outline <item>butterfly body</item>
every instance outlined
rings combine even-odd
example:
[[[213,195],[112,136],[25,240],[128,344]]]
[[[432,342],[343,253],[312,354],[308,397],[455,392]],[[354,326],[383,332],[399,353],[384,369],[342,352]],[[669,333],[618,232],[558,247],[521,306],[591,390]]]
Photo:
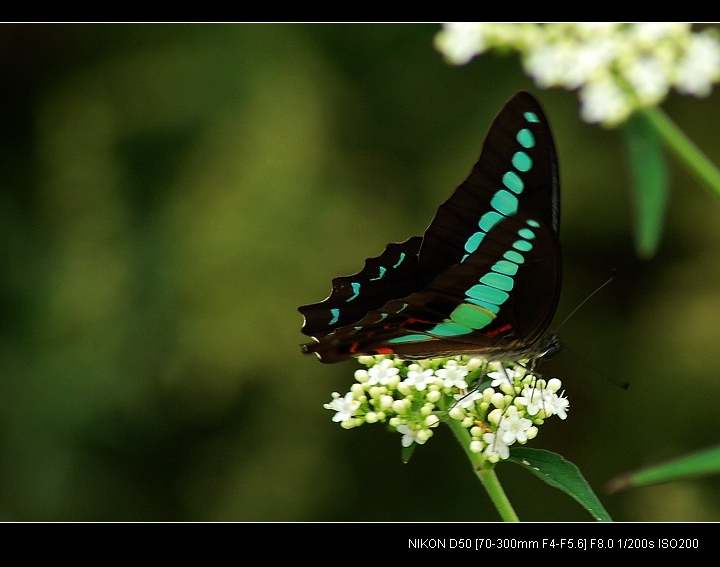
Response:
[[[416,235],[401,243],[390,243],[379,257],[368,258],[363,269],[354,275],[333,278],[331,295],[322,302],[299,307],[305,320],[301,331],[315,340],[302,346],[304,353],[315,353],[322,362],[332,363],[363,355],[390,354],[409,359],[468,354],[496,361],[514,361],[549,356],[559,349],[558,339],[547,330],[559,301],[562,271],[559,240],[559,177],[555,147],[547,121],[537,101],[529,93],[519,92],[508,101],[491,125],[479,158],[468,176],[441,206],[422,237]]]

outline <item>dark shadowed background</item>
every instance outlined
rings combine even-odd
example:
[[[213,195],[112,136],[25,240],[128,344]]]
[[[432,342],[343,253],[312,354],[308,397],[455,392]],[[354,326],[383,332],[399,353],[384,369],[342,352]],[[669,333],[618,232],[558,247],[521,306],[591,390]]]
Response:
[[[584,306],[560,329],[564,352],[542,366],[545,376],[560,376],[571,404],[567,421],[551,418],[529,446],[555,451],[578,466],[615,520],[720,520],[720,483],[715,476],[607,495],[602,486],[616,474],[718,443],[720,424],[720,203],[673,162],[670,207],[660,253],[650,261],[638,261],[632,246],[632,212],[622,135],[580,122],[576,94],[560,90],[539,91],[522,72],[517,57],[484,56],[461,68],[447,65],[432,44],[439,26],[426,24],[40,25],[0,25],[0,145],[0,520],[166,520],[191,521],[495,520],[499,518],[450,432],[443,428],[404,465],[400,459],[400,436],[377,424],[345,432],[323,407],[333,391],[347,392],[357,363],[324,365],[300,353],[302,319],[296,307],[326,298],[332,277],[354,273],[389,242],[422,233],[440,204],[474,164],[491,120],[514,91],[529,89],[542,103],[555,135],[561,168],[564,289],[554,326],[617,269],[619,277]],[[497,472],[522,520],[591,520],[590,516],[570,498],[512,464],[500,464]],[[662,107],[715,162],[720,164],[720,97],[716,94],[704,100],[672,95]]]

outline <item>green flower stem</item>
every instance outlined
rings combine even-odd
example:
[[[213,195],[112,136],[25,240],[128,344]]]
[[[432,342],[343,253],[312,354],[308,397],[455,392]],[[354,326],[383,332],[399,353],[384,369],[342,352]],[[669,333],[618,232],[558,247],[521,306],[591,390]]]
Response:
[[[517,522],[519,519],[504,491],[495,472],[494,464],[488,462],[482,454],[473,453],[470,448],[471,437],[468,430],[461,425],[461,423],[453,419],[448,419],[446,422],[465,451],[471,463],[476,474],[483,485],[503,520]]]
[[[715,193],[720,198],[720,171],[659,107],[648,107],[640,110],[662,138],[665,144],[688,168],[698,179]]]

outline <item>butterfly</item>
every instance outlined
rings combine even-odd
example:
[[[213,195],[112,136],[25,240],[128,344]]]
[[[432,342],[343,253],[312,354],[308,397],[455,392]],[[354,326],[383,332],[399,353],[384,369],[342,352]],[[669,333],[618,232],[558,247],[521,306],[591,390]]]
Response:
[[[559,238],[560,203],[558,162],[554,143],[547,119],[535,97],[522,90],[509,99],[493,121],[476,162],[467,177],[440,206],[423,236],[414,236],[400,243],[389,243],[381,255],[367,259],[361,272],[332,279],[332,293],[323,301],[297,308],[305,319],[301,331],[314,340],[301,346],[304,353],[314,353],[322,363],[335,363],[363,355],[395,355],[406,360],[468,354],[499,362],[534,361],[554,355],[559,349],[559,340],[548,328],[557,308],[561,289],[562,267]]]

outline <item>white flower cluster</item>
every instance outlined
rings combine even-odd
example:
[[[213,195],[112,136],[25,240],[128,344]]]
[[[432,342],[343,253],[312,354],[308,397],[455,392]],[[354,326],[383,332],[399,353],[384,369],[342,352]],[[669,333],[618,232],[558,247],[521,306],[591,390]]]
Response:
[[[567,418],[568,400],[559,393],[561,382],[556,378],[546,381],[526,372],[523,365],[488,363],[478,358],[463,356],[415,361],[405,361],[393,357],[377,356],[358,359],[368,368],[355,371],[356,382],[344,397],[334,391],[332,401],[323,407],[336,412],[332,419],[346,429],[367,423],[386,422],[402,434],[402,445],[407,448],[414,443],[423,444],[433,435],[433,429],[443,420],[456,420],[469,431],[471,439],[469,450],[483,454],[491,463],[509,457],[509,447],[516,442],[523,444],[537,435],[537,428],[548,416],[557,415],[562,419]]]
[[[435,37],[435,45],[451,64],[465,64],[478,55],[494,49],[500,51],[514,50],[520,53],[524,69],[540,88],[559,87],[579,91],[582,117],[586,122],[612,126],[622,123],[638,108],[658,105],[674,87],[680,93],[703,97],[710,94],[713,84],[720,80],[720,42],[716,29],[710,28],[695,32],[690,23],[660,22],[636,23],[474,23],[447,23]]]

